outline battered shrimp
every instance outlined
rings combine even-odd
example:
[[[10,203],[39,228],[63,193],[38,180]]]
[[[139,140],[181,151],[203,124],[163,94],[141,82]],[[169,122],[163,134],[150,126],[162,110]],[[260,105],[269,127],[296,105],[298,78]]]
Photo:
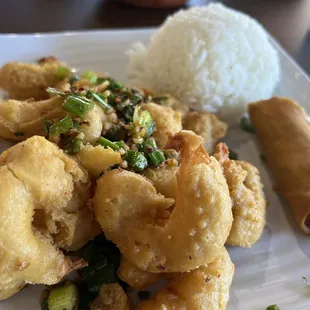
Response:
[[[150,114],[156,125],[156,130],[153,135],[155,139],[157,144],[160,148],[164,147],[168,140],[168,133],[174,134],[182,130],[181,114],[168,107],[161,106],[157,104],[153,103],[149,103],[141,106],[143,110],[147,110]]]
[[[181,150],[181,165],[177,175],[178,187],[175,201],[157,193],[153,185],[142,176],[129,171],[117,170],[109,171],[99,179],[93,201],[96,216],[107,238],[116,243],[123,255],[140,269],[152,272],[179,272],[191,270],[213,261],[221,252],[228,236],[232,223],[231,201],[226,181],[219,164],[215,158],[208,155],[202,145],[202,138],[189,131],[183,131],[173,136],[169,144]]]
[[[157,191],[158,192],[168,198],[172,198],[175,199],[177,195],[177,190],[178,186],[177,181],[177,172],[179,168],[177,167],[173,167],[166,165],[161,167],[155,168],[148,168],[143,171],[143,173],[152,183]]]
[[[175,274],[166,287],[162,290],[151,300],[145,302],[138,306],[137,310],[152,310],[156,309],[175,310],[195,310],[199,309],[204,310],[225,310],[229,299],[229,290],[232,280],[234,272],[234,266],[230,259],[228,252],[224,249],[213,262],[207,265],[202,266],[197,269],[187,272]]]
[[[90,310],[129,310],[129,305],[128,298],[125,293],[121,286],[117,283],[113,283],[109,284],[103,284],[101,287],[98,295],[91,305]]]
[[[32,98],[40,100],[49,98],[46,88],[56,86],[60,80],[57,74],[57,68],[63,64],[53,57],[47,57],[39,60],[38,64],[30,64],[15,62],[6,63],[0,70],[0,87],[8,92],[10,98],[14,99],[25,100]]]
[[[161,274],[157,273],[152,273],[140,270],[123,256],[122,255],[118,271],[118,276],[122,281],[126,282],[129,286],[138,290],[141,290],[156,282],[161,278]]]
[[[225,144],[220,143],[216,147],[216,152],[215,156],[221,164],[228,184],[233,205],[232,211],[234,220],[230,234],[228,238],[227,243],[231,245],[245,247],[250,247],[257,242],[261,235],[265,224],[266,202],[262,188],[263,188],[257,168],[247,162],[230,160],[228,157],[229,152]]]
[[[227,124],[223,122],[218,120],[216,116],[210,113],[206,112],[188,112],[183,119],[183,128],[185,129],[194,131],[197,135],[201,135],[204,140],[204,146],[208,152],[213,153],[215,145],[217,141],[225,136],[227,132]]]
[[[61,107],[64,101],[63,97],[56,96],[50,99],[41,101],[34,101],[0,100],[0,137],[13,140],[24,140],[34,135],[44,135],[44,120],[52,120],[57,119],[59,120],[69,114]],[[115,122],[115,114],[106,114],[100,106],[95,105],[93,109],[86,114],[85,122],[81,125],[81,129],[84,134],[84,142],[94,144],[100,136],[103,129],[103,124],[107,125],[114,122]]]
[[[79,248],[101,232],[91,211],[86,207],[86,203],[90,196],[90,185],[87,172],[81,169],[76,162],[67,156],[52,143],[41,137],[34,137],[14,146],[1,154],[0,159],[0,299],[5,299],[17,292],[27,283],[41,283],[51,285],[57,283],[68,273],[75,268],[74,264],[59,251],[58,246],[69,250]]]

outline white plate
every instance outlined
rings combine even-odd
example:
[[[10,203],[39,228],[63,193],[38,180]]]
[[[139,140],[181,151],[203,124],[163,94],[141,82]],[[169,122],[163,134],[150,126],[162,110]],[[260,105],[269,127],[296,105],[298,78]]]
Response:
[[[279,199],[272,189],[272,184],[265,167],[259,160],[259,151],[255,144],[255,137],[238,130],[226,140],[229,144],[239,155],[241,159],[249,160],[259,168],[265,187],[265,193],[269,202],[267,225],[260,241],[252,249],[228,248],[236,268],[228,310],[264,310],[270,304],[278,304],[281,310],[310,310],[310,288],[306,289],[301,279],[304,275],[310,279],[310,239],[298,230],[287,204]],[[22,61],[31,62],[43,56],[52,55],[64,60],[75,68],[109,72],[112,76],[126,82],[124,71],[127,60],[123,52],[130,47],[132,42],[138,40],[146,42],[154,30],[103,31],[71,33],[23,35],[0,35],[0,66],[8,61]],[[310,112],[310,81],[301,70],[278,46],[283,72],[281,81],[277,94],[292,97]],[[0,303],[0,310],[33,310],[40,309],[38,299],[42,287],[31,287],[24,290],[8,300]],[[0,148],[5,149],[9,145],[4,141],[0,141]]]

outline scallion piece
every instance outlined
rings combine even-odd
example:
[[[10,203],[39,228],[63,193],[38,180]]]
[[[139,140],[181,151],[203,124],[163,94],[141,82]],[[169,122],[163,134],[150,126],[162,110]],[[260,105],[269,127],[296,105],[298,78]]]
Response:
[[[152,138],[148,138],[144,141],[143,145],[143,149],[145,153],[155,152],[153,151],[157,150],[157,146],[154,138],[150,137]]]
[[[71,137],[66,141],[65,141],[64,145],[64,149],[70,154],[72,154],[80,152],[82,144],[83,144],[83,140],[81,138],[75,137]]]
[[[107,78],[107,79],[109,82],[110,83],[108,88],[112,90],[118,90],[124,87],[123,86],[121,83],[117,82],[111,78]]]
[[[73,126],[73,122],[71,118],[72,117],[67,116],[63,118],[63,119],[56,123],[52,125],[49,129],[49,134],[52,136],[57,136],[63,133],[65,133],[69,131]]]
[[[80,78],[78,74],[74,73],[74,75],[73,73],[69,80],[69,82],[71,85],[75,82],[79,80],[80,80]]]
[[[63,109],[71,113],[76,116],[78,116],[84,118],[89,111],[94,108],[94,102],[86,98],[77,96],[69,95],[65,100],[63,104]]]
[[[158,166],[163,162],[165,161],[165,157],[163,152],[160,150],[158,150],[153,152],[149,154],[148,155],[148,156],[153,166],[157,167]]]
[[[245,131],[252,133],[255,133],[255,130],[250,120],[245,116],[241,118],[240,123],[240,128]]]
[[[141,127],[145,129],[147,138],[148,137],[151,136],[155,130],[155,124],[149,112],[145,110],[143,112],[139,106],[136,106],[134,112],[133,119],[133,123],[134,127]]]
[[[126,154],[125,158],[128,163],[129,167],[131,167],[134,171],[139,172],[143,171],[147,166],[148,164],[147,160],[143,154],[137,151],[133,150],[128,150],[126,153]]]
[[[116,145],[120,147],[118,148],[121,148],[125,150],[126,148],[126,143],[125,142],[121,140],[121,141],[112,142]]]
[[[66,67],[62,66],[59,66],[56,71],[56,74],[59,79],[64,79],[69,76],[70,72],[70,69]]]
[[[91,85],[95,85],[97,83],[97,79],[98,79],[96,75],[93,72],[87,71],[83,73],[81,77],[84,79],[87,79],[90,83]]]
[[[106,101],[105,95],[104,97],[103,95],[92,92],[91,93],[92,97],[105,109],[107,110],[112,108],[113,107],[109,105]]]
[[[48,297],[48,306],[49,310],[74,310],[78,308],[78,291],[75,285],[69,282],[63,286],[57,287],[51,290]]]
[[[267,307],[266,310],[280,310],[280,308],[276,305],[271,305]]]
[[[96,144],[99,145],[100,145],[106,148],[110,148],[116,151],[120,149],[120,146],[113,142],[103,137],[101,137],[97,140]]]
[[[49,87],[45,90],[49,93],[55,95],[66,96],[66,94],[62,91],[55,88]]]

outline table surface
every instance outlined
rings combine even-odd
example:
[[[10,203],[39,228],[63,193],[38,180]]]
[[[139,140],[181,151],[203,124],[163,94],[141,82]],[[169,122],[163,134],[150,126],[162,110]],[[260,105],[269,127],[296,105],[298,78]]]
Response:
[[[1,0],[0,21],[0,33],[17,33],[50,32],[72,30],[103,29],[120,28],[132,28],[158,26],[164,21],[166,17],[180,8],[164,8],[159,9],[139,8],[124,4],[116,0]],[[284,26],[283,20],[287,19],[281,8],[286,5],[286,12],[294,2],[294,10],[297,10],[296,2],[300,3],[300,10],[303,10],[302,5],[309,0],[281,0],[280,3],[275,0],[223,0],[226,4],[235,6],[236,8],[246,12],[258,19],[289,51],[292,50],[297,53],[296,42],[296,37],[295,33],[289,33],[293,25]],[[301,64],[307,70],[307,63],[310,67],[310,48],[306,51],[302,51]],[[210,0],[191,0],[187,6],[208,4]],[[275,12],[276,11],[280,17],[275,19]]]

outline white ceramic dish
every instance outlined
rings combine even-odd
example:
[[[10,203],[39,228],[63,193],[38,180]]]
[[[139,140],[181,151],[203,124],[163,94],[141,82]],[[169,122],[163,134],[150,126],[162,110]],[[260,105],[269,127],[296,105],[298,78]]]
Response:
[[[267,172],[266,166],[259,159],[259,153],[253,136],[234,128],[226,141],[237,153],[241,159],[249,160],[258,167],[261,173],[269,206],[267,214],[267,225],[260,241],[252,249],[228,248],[236,268],[228,310],[264,310],[270,304],[278,304],[281,310],[310,310],[310,288],[306,288],[301,278],[304,276],[310,278],[310,238],[299,232],[287,204],[279,199],[272,188],[272,182]],[[124,51],[128,49],[132,42],[139,40],[146,43],[154,29],[144,30],[108,31],[23,35],[0,35],[0,66],[8,61],[20,61],[31,62],[43,56],[52,55],[60,58],[79,69],[84,69],[109,72],[112,76],[125,82],[125,75],[124,70],[127,60]],[[276,94],[292,97],[310,112],[310,81],[301,70],[279,46],[275,43],[280,55],[282,68],[282,79]],[[28,288],[6,301],[0,302],[0,310],[40,310],[39,297],[42,287],[37,286]],[[0,143],[0,150],[6,149],[10,145],[3,139]]]

